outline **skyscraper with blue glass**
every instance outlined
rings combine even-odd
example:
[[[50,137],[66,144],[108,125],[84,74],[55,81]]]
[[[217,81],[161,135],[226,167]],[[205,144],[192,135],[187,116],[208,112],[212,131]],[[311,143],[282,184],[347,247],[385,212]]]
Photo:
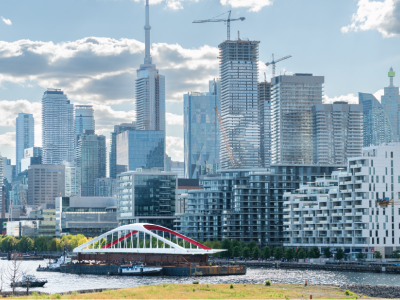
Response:
[[[21,161],[24,157],[24,149],[34,147],[34,119],[32,114],[20,113],[16,119],[16,160],[17,174],[21,173]]]
[[[196,179],[201,175],[215,174],[219,164],[220,139],[219,126],[215,110],[215,106],[220,109],[220,80],[213,80],[209,82],[209,92],[205,93],[191,92],[184,95],[184,142],[185,178]]]
[[[395,73],[391,67],[388,75],[390,82],[389,86],[384,88],[384,94],[381,98],[381,103],[388,117],[392,127],[394,141],[400,141],[400,100],[399,87],[394,87],[393,80],[395,76]]]
[[[392,126],[388,117],[383,107],[380,102],[376,99],[374,95],[365,93],[359,93],[359,103],[363,105],[363,147],[368,147],[372,145],[379,145],[383,143],[388,143],[394,141],[393,135]]]
[[[75,133],[76,135],[80,134],[84,132],[84,130],[95,130],[94,110],[92,105],[75,105]]]
[[[127,171],[134,171],[138,168],[157,168],[164,169],[165,143],[165,131],[145,130],[127,130],[117,135],[116,142],[117,140],[117,165],[124,166]]]

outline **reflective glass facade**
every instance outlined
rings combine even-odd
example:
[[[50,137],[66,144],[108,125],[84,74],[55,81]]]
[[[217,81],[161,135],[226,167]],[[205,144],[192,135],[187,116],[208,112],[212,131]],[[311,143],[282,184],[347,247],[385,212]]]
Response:
[[[16,160],[17,174],[21,172],[21,161],[24,157],[24,150],[28,148],[34,147],[34,119],[32,114],[19,113],[16,119]]]
[[[142,222],[146,222],[173,228],[173,224],[175,209],[177,178],[176,174],[169,172],[155,172],[144,170],[136,172],[127,172],[117,175],[117,206],[118,220],[120,225]]]
[[[125,165],[127,169],[133,171],[139,168],[164,168],[165,144],[165,131],[132,130],[128,130],[117,135],[117,165]]]
[[[271,96],[271,164],[291,164],[312,163],[313,159],[313,127],[312,106],[318,104],[322,104],[323,89],[324,77],[298,73],[290,76],[282,75],[271,78],[272,87]]]
[[[118,172],[117,169],[118,169],[117,164],[117,145],[116,138],[118,134],[127,130],[136,130],[136,124],[137,123],[134,122],[130,123],[123,123],[119,125],[114,125],[114,130],[111,134],[110,143],[109,164],[109,168],[110,176],[112,178],[116,178]]]
[[[388,117],[380,102],[376,99],[374,95],[365,93],[359,93],[359,103],[363,105],[363,146],[368,147],[372,145],[379,145],[383,143],[388,143],[394,141],[392,127]]]
[[[214,108],[217,107],[220,109],[220,80],[212,80],[210,83],[210,91],[206,93],[191,92],[184,95],[184,132],[185,178],[196,179],[202,175],[215,174],[219,164],[220,138],[219,126],[216,113]]]
[[[242,40],[234,41],[228,40],[219,45],[219,51],[221,87],[221,108],[220,112],[223,125],[227,138],[227,142],[231,149],[234,163],[232,163],[225,141],[221,141],[220,154],[221,169],[261,167],[260,150],[260,129],[257,86],[258,82],[258,41],[248,41]]]
[[[271,84],[265,81],[258,83],[258,100],[260,120],[260,152],[262,167],[266,168],[270,166],[271,154],[271,92]]]
[[[95,135],[93,130],[86,130],[83,134],[78,135],[78,138],[76,154],[76,166],[81,168],[81,196],[95,196],[95,180],[106,176],[106,140],[104,135]]]
[[[319,176],[330,173],[340,167],[345,167],[345,165],[331,165],[327,166],[305,165],[271,165],[269,169],[250,170],[222,170],[219,174],[203,177],[200,181],[201,190],[188,190],[188,201],[185,212],[179,216],[177,227],[180,233],[197,240],[234,239],[241,241],[248,242],[253,240],[262,245],[282,245],[284,238],[283,209],[284,193],[298,189],[301,183],[313,181]]]
[[[84,132],[84,130],[95,130],[95,126],[94,113],[93,106],[89,105],[76,105],[75,108],[75,133],[76,135],[80,134]]]

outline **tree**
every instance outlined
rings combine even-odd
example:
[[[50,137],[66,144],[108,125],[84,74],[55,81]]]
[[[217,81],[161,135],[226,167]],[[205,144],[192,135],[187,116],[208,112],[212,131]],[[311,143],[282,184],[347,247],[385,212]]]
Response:
[[[254,259],[258,259],[260,257],[261,253],[261,251],[259,247],[257,246],[253,248],[252,252],[252,256]]]
[[[345,254],[343,249],[341,248],[339,248],[336,253],[336,259],[340,260],[344,258]]]
[[[307,252],[306,256],[309,258],[315,258],[316,255],[315,250],[314,248],[310,248]]]
[[[324,255],[327,259],[328,258],[332,257],[332,253],[329,247],[325,247],[324,250]]]
[[[212,248],[212,242],[209,240],[208,240],[203,244],[206,246],[210,248]]]
[[[283,256],[283,251],[282,247],[275,247],[273,251],[273,255],[275,259],[281,259]]]
[[[250,241],[252,242],[248,243],[247,248],[248,246],[251,251],[252,251],[255,246],[256,248],[257,244],[255,241]]]
[[[20,279],[22,277],[23,273],[21,269],[21,264],[22,260],[18,258],[18,254],[14,253],[12,261],[8,264],[6,274],[7,279],[12,282],[12,293],[14,296],[15,292],[16,284]]]
[[[271,257],[271,250],[268,246],[264,246],[266,247],[263,247],[262,252],[262,256],[266,259]]]
[[[232,242],[232,249],[235,247],[240,245],[238,240],[234,239]]]
[[[223,249],[225,249],[228,250],[221,253],[221,257],[231,257],[232,255],[232,244],[230,240],[229,239],[225,239],[222,241],[222,245],[221,248]]]
[[[214,249],[221,249],[221,245],[219,241],[217,240],[216,239],[213,243],[211,248]],[[219,257],[220,255],[220,253],[215,253],[214,256]]]
[[[294,248],[288,247],[290,248],[286,248],[284,253],[284,257],[289,260],[293,259],[295,257],[295,253],[293,249]]]
[[[243,250],[243,256],[246,258],[250,257],[250,249],[247,247],[246,246]]]
[[[318,247],[313,247],[314,251],[314,258],[319,258],[321,255],[320,251]]]
[[[297,252],[297,258],[300,259],[305,259],[306,257],[306,252],[303,248],[299,248]]]
[[[233,249],[233,256],[235,257],[239,257],[241,253],[239,252],[241,252],[239,246],[235,246]]]
[[[398,250],[394,250],[396,251],[393,251],[392,258],[398,259],[399,257],[400,259],[400,252]]]
[[[381,259],[382,257],[381,253],[379,252],[381,251],[375,251],[374,254],[374,258]]]
[[[364,259],[364,253],[362,252],[358,252],[356,256],[357,259]]]

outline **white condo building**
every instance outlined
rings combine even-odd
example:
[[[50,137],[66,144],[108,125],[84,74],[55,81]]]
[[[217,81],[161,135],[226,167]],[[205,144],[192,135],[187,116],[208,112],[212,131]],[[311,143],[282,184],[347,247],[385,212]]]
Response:
[[[374,252],[379,251],[383,257],[392,255],[393,251],[400,248],[400,205],[390,205],[386,208],[379,207],[376,200],[388,198],[398,201],[400,188],[400,143],[391,143],[378,146],[366,147],[362,149],[362,156],[349,158],[347,170],[338,170],[327,176],[302,186],[295,192],[284,193],[284,224],[286,228],[286,235],[284,246],[299,247],[307,247],[318,246],[322,251],[325,247],[342,248],[348,253],[366,252],[368,258],[372,258]]]
[[[146,4],[145,11],[146,15],[145,34],[145,55],[144,62],[137,71],[136,90],[136,103],[137,117],[136,130],[158,130],[165,131],[165,77],[159,74],[159,72],[156,68],[155,64],[152,64],[152,58],[150,54],[150,31],[151,27],[149,23],[149,0],[146,0]]]
[[[60,164],[64,161],[73,162],[75,157],[74,144],[75,146],[74,111],[74,107],[61,89],[47,89],[44,94],[42,100],[42,145],[43,149],[42,164],[51,164],[55,165]]]

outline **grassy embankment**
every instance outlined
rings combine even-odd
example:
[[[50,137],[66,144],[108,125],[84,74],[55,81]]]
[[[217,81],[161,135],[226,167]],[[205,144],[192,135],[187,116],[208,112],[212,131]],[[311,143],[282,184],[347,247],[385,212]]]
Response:
[[[29,299],[124,299],[310,299],[310,295],[315,299],[358,299],[357,294],[346,292],[337,287],[328,286],[312,285],[307,286],[296,284],[275,284],[268,286],[257,284],[245,285],[247,284],[235,284],[232,289],[230,284],[165,284],[161,285],[154,285],[144,286],[115,290],[109,290],[98,293],[82,294],[75,293],[64,295],[57,294],[47,295],[41,295],[33,294]],[[17,299],[23,299],[28,297],[21,297]]]

